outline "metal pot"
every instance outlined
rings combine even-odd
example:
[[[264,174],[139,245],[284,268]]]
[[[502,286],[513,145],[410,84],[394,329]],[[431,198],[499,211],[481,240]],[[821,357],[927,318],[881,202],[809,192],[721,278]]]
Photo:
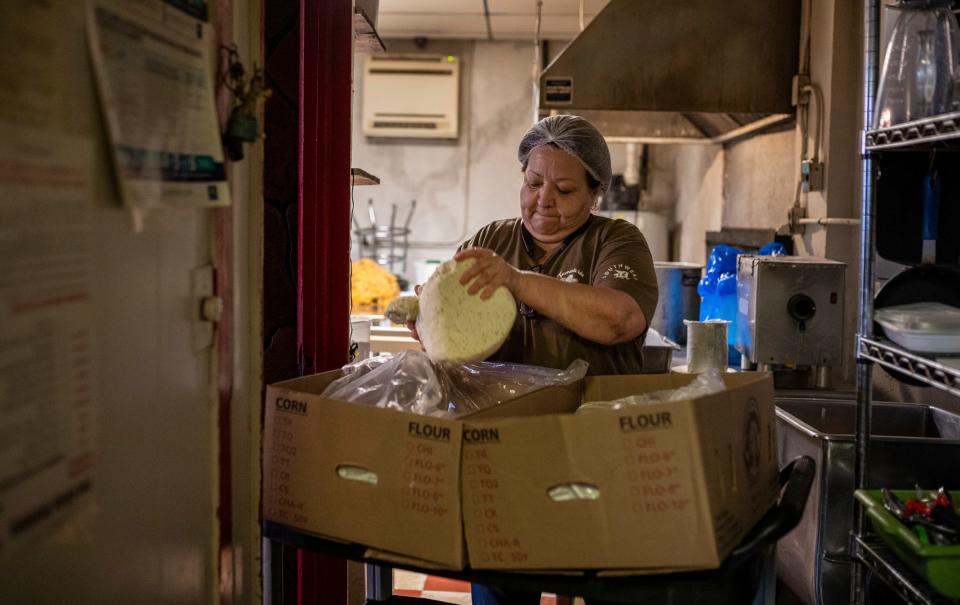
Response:
[[[683,320],[699,320],[700,297],[697,292],[697,286],[704,266],[698,264],[681,262],[654,262],[659,291],[658,305],[650,326],[671,340],[680,344],[686,344],[686,331]]]

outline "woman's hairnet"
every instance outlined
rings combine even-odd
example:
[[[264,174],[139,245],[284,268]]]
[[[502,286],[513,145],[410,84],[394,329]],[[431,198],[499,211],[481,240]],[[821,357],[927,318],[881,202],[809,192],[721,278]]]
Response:
[[[529,129],[520,142],[518,152],[518,159],[525,167],[531,152],[539,146],[552,143],[578,160],[592,177],[600,183],[601,193],[609,189],[612,173],[609,150],[605,140],[598,130],[585,119],[574,115],[555,115],[540,120]]]

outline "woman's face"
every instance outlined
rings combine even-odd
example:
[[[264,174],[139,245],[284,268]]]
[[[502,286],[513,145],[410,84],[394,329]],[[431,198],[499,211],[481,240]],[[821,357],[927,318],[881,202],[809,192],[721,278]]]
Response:
[[[557,243],[581,226],[588,218],[599,191],[590,189],[586,181],[586,171],[577,159],[560,149],[551,145],[543,145],[534,149],[529,156],[520,195],[522,221],[536,240],[545,243]]]

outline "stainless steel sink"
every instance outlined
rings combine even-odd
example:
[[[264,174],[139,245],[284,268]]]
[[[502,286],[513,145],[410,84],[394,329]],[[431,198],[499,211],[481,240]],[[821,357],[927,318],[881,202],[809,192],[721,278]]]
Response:
[[[848,604],[851,566],[848,554],[849,538],[853,518],[855,401],[817,398],[777,399],[777,413],[780,459],[783,464],[800,455],[810,455],[817,463],[817,472],[801,524],[793,532],[782,539],[778,545],[777,564],[779,577],[805,602],[829,605]],[[960,462],[960,416],[931,406],[899,403],[875,403],[873,407],[869,478],[869,485],[908,488],[916,484],[926,487],[960,488],[960,475],[956,471]]]

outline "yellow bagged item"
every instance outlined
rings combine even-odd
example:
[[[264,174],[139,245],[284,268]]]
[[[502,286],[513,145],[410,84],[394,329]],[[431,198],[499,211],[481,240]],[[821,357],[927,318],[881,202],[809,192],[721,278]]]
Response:
[[[400,295],[400,289],[396,277],[368,257],[352,262],[351,283],[352,313],[382,313],[390,303]]]

